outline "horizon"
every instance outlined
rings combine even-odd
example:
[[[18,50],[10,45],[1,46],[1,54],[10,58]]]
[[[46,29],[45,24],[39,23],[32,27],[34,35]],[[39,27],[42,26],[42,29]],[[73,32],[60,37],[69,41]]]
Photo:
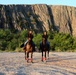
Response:
[[[41,5],[39,4],[0,4],[1,5]],[[46,5],[57,6],[64,6],[75,7],[76,9],[76,6],[64,5],[59,5],[47,4],[43,4]]]
[[[76,1],[72,0],[65,0],[67,1],[61,0],[47,0],[49,1],[45,0],[27,0],[29,1],[21,0],[23,1],[19,0],[6,0],[8,1],[1,0],[0,3],[0,5],[30,5],[41,4],[52,5],[56,5],[67,6],[76,7]]]

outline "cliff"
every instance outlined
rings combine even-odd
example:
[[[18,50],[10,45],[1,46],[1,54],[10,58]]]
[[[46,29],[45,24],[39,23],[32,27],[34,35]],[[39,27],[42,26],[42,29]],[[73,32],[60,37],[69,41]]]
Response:
[[[54,30],[59,32],[68,33],[72,34],[72,35],[76,36],[76,20],[75,22],[76,16],[76,9],[75,7],[65,6],[56,6],[41,4],[37,4],[35,5],[0,5],[0,29],[5,29],[16,30],[20,31],[24,29],[32,29],[38,32],[44,31],[45,30],[49,31],[50,30]]]

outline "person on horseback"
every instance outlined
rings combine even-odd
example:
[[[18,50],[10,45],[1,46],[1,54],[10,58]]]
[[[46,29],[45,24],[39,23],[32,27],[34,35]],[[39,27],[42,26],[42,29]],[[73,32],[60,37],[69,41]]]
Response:
[[[42,37],[42,41],[40,43],[40,49],[42,53],[42,57],[41,61],[47,60],[46,59],[46,54],[47,52],[48,56],[47,58],[49,59],[49,56],[50,44],[48,41],[48,36],[46,31],[44,31]],[[44,55],[44,53],[45,53],[45,54]]]
[[[27,41],[25,41],[24,45],[25,47],[27,43],[29,38],[31,38],[31,41],[34,48],[34,52],[35,50],[35,45],[32,39],[34,38],[33,33],[31,30],[28,32],[28,36],[26,37],[28,37]]]
[[[50,44],[47,39],[48,39],[48,36],[46,31],[44,31],[42,37],[43,38],[45,38],[46,43],[50,49]],[[40,44],[42,45],[42,41]]]

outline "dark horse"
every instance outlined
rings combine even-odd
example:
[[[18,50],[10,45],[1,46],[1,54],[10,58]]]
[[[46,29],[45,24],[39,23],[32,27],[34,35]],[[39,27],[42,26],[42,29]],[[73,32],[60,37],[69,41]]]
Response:
[[[41,42],[40,47],[42,54],[42,61],[44,61],[45,60],[46,62],[46,53],[48,53],[48,59],[49,57],[49,53],[50,47],[45,38],[42,38],[42,44]],[[45,53],[44,58],[43,57],[43,53]]]
[[[31,38],[28,38],[28,42],[27,43],[24,47],[25,57],[25,61],[26,59],[28,63],[29,59],[29,52],[31,55],[31,59],[30,59],[32,63],[33,61],[33,50],[34,48]]]

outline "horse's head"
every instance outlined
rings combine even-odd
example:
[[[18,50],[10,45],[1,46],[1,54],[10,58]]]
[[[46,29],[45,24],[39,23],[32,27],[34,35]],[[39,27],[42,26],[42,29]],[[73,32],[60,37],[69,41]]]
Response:
[[[43,45],[47,44],[46,43],[46,40],[43,36],[42,41]]]
[[[29,36],[28,41],[29,42],[33,41],[32,40]]]

